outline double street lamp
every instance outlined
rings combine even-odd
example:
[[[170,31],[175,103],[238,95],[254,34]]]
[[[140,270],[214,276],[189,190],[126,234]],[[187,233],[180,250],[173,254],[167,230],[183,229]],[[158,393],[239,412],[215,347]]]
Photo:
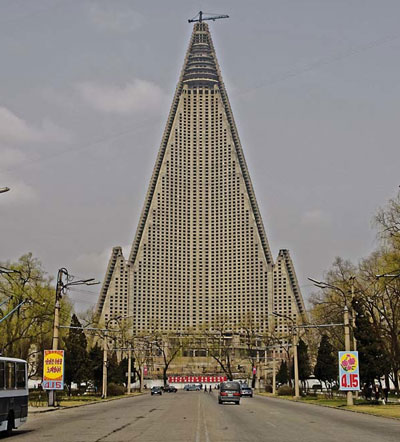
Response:
[[[11,189],[8,187],[3,187],[1,188],[0,189],[0,193],[4,193],[9,191]]]

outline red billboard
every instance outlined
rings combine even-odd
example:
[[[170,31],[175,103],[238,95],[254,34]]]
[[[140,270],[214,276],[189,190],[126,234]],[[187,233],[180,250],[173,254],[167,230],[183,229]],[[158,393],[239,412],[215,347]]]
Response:
[[[168,378],[168,382],[171,383],[219,383],[223,382],[227,380],[227,376],[169,376]]]

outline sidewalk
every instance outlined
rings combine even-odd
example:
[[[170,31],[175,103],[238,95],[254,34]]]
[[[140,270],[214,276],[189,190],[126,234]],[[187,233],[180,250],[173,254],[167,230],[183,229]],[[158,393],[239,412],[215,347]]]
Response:
[[[56,411],[64,409],[74,408],[79,407],[103,403],[111,401],[129,398],[142,395],[146,393],[133,393],[128,395],[112,397],[105,399],[101,399],[93,401],[82,402],[76,401],[78,403],[74,404],[64,405],[49,407],[50,406],[37,407],[29,405],[28,408],[28,415],[44,413]]]

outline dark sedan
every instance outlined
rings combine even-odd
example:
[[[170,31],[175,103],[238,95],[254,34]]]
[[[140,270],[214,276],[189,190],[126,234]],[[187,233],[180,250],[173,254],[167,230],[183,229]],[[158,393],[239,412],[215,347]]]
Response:
[[[157,386],[155,386],[151,388],[151,395],[157,395],[155,394],[162,395],[162,388]]]
[[[241,396],[244,397],[253,397],[253,392],[252,388],[247,385],[242,384],[241,387]]]

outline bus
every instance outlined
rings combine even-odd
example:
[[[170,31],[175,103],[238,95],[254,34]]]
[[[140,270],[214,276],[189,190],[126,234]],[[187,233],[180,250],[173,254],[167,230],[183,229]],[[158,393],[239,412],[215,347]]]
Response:
[[[9,436],[13,429],[17,428],[27,421],[28,409],[28,395],[27,364],[25,360],[0,356],[0,432],[6,432]]]

